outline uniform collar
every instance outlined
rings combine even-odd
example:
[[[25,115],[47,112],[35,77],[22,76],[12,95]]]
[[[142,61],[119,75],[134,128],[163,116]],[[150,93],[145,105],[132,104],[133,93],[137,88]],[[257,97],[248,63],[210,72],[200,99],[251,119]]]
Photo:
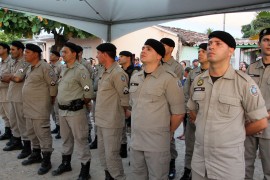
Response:
[[[259,68],[264,68],[263,59],[259,59],[257,64],[256,69]]]
[[[162,65],[159,65],[156,70],[151,73],[150,75],[156,78],[158,78],[161,73],[165,71],[165,70]],[[140,75],[144,75],[144,71],[139,71],[140,73]]]
[[[2,63],[4,63],[8,62],[11,58],[10,56],[7,56],[7,58],[3,60],[2,59]]]
[[[111,73],[112,70],[117,66],[119,65],[117,64],[119,63],[115,62],[106,70],[107,73]]]
[[[35,68],[40,66],[42,63],[43,62],[45,62],[43,60],[39,60],[39,62],[35,65],[34,66]]]
[[[171,56],[171,58],[166,62],[162,60],[164,62],[162,63],[166,63],[170,65],[175,61],[173,60],[175,60],[173,56]]]
[[[66,66],[66,68],[71,69],[78,65],[79,64],[80,64],[76,59],[75,62],[69,67]]]
[[[235,75],[234,77],[235,71],[231,65],[230,65],[226,72],[225,73],[222,77],[225,79],[234,79]],[[210,77],[209,70],[205,70],[207,71],[203,72],[202,76],[203,78]]]

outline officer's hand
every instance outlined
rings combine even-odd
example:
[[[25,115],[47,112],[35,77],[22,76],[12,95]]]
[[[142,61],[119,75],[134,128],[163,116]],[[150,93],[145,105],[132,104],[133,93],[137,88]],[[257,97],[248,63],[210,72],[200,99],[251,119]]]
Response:
[[[131,111],[127,109],[125,111],[125,119],[129,118],[131,115]]]
[[[51,104],[54,105],[56,96],[51,96]]]
[[[12,75],[10,74],[2,74],[1,79],[2,83],[3,82],[9,83],[11,79]]]

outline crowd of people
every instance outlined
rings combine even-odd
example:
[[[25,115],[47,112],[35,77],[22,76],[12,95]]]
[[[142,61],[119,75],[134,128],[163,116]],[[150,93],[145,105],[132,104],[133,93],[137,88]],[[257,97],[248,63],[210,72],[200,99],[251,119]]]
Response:
[[[270,99],[268,94],[270,89],[270,27],[261,31],[258,42],[263,58],[248,66],[246,70],[234,70],[230,63],[230,59],[236,47],[235,39],[228,33],[223,31],[215,31],[209,34],[208,43],[199,44],[198,59],[193,60],[191,68],[186,66],[186,61],[178,62],[171,56],[176,43],[170,38],[162,38],[161,40],[147,39],[142,47],[140,58],[134,56],[131,52],[124,50],[120,52],[116,62],[116,46],[111,43],[102,43],[96,47],[98,64],[92,58],[90,62],[82,58],[83,47],[70,42],[65,43],[60,52],[51,50],[49,63],[42,60],[40,47],[34,44],[24,44],[19,41],[14,41],[9,45],[4,42],[0,43],[1,70],[0,97],[0,113],[5,125],[5,132],[0,136],[0,140],[8,140],[3,151],[22,150],[16,158],[23,159],[22,165],[26,166],[35,163],[41,163],[37,173],[41,175],[48,173],[52,167],[51,158],[54,148],[51,134],[57,134],[55,138],[62,140],[62,161],[58,167],[52,171],[52,176],[58,176],[65,172],[72,171],[71,162],[73,151],[76,144],[81,167],[78,179],[83,180],[90,179],[91,149],[98,149],[100,162],[104,172],[106,180],[124,180],[126,177],[121,159],[128,156],[127,133],[131,134],[130,151],[131,179],[138,180],[163,180],[175,178],[177,168],[175,162],[178,155],[175,144],[174,133],[181,123],[184,122],[184,132],[179,138],[185,140],[185,161],[183,174],[180,180],[206,180],[211,179],[224,180],[253,179],[254,165],[257,150],[260,150],[264,179],[270,179],[270,134],[269,129]],[[51,132],[50,115],[55,123],[55,128]],[[95,140],[91,139],[91,130],[95,135]],[[93,116],[94,126],[91,122],[90,111]],[[64,61],[62,65],[60,58]]]

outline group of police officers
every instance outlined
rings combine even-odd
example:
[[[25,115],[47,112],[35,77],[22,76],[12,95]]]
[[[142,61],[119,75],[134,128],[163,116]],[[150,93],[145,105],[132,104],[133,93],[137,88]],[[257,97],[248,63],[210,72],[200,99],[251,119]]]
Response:
[[[253,179],[254,164],[258,148],[261,156],[264,179],[270,179],[270,133],[268,128],[270,108],[270,99],[268,94],[270,89],[270,27],[261,31],[258,44],[262,54],[262,59],[250,65],[246,74],[232,68],[230,61],[236,47],[236,42],[231,35],[223,31],[215,31],[210,34],[208,43],[199,44],[198,59],[201,65],[190,72],[183,87],[181,83],[184,71],[181,65],[171,56],[175,45],[174,41],[169,38],[164,38],[159,41],[149,38],[144,44],[140,55],[143,65],[142,69],[133,65],[131,51],[120,51],[119,63],[115,61],[116,53],[116,47],[110,43],[103,43],[97,46],[97,56],[100,66],[93,67],[82,58],[83,48],[71,42],[66,42],[61,50],[61,56],[66,64],[62,65],[59,60],[60,53],[56,51],[51,51],[50,64],[40,59],[42,51],[39,46],[32,44],[24,44],[19,41],[13,41],[10,46],[5,43],[0,43],[1,69],[0,98],[0,112],[5,125],[5,132],[0,136],[0,140],[9,139],[3,151],[22,150],[17,159],[29,158],[21,162],[24,166],[36,163],[41,163],[38,174],[46,174],[51,168],[51,155],[53,151],[52,138],[50,128],[50,113],[55,118],[56,128],[52,133],[58,133],[58,138],[62,138],[62,161],[58,168],[52,171],[53,177],[72,170],[71,161],[75,143],[78,150],[78,158],[81,163],[81,169],[78,180],[90,179],[90,172],[91,153],[89,149],[89,127],[90,111],[89,104],[92,100],[92,108],[95,124],[95,140],[92,144],[92,148],[98,147],[100,161],[105,173],[105,180],[118,179],[126,179],[121,158],[127,157],[127,125],[131,127],[130,157],[133,180],[157,180],[174,179],[176,172],[175,161],[177,154],[174,137],[174,133],[187,113],[188,117],[185,134],[185,167],[181,180],[228,179]]]

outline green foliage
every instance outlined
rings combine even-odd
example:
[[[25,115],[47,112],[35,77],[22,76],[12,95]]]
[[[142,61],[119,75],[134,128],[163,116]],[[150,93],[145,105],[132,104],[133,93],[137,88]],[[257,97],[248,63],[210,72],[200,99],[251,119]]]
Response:
[[[248,38],[257,35],[262,29],[270,27],[270,11],[260,11],[262,12],[258,12],[255,18],[250,24],[244,25],[242,27],[241,31],[243,35],[243,38]]]
[[[12,41],[22,38],[22,37],[11,34],[7,34],[2,31],[0,31],[0,42],[4,42],[10,44]]]
[[[211,28],[207,28],[205,32],[205,34],[209,35],[211,33],[215,30]]]
[[[24,13],[17,12],[9,10],[5,8],[1,9],[0,10],[0,30],[4,31],[5,35],[6,34],[16,35],[17,37],[32,38],[33,35],[37,35],[41,33],[41,31],[44,31],[48,33],[52,33],[54,34],[54,38],[56,41],[60,39],[63,41],[68,41],[71,37],[76,38],[83,38],[92,37],[93,35],[91,34],[71,26],[47,19],[43,18],[40,16],[36,16]],[[57,44],[62,44],[64,43],[54,42]],[[62,36],[62,39],[57,37]]]

